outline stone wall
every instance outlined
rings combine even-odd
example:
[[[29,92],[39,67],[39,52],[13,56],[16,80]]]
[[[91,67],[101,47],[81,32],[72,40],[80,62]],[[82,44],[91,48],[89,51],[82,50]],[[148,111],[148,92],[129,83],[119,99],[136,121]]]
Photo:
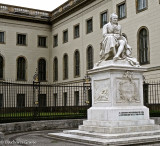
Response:
[[[83,121],[83,119],[73,119],[69,120],[57,120],[41,121],[32,121],[24,122],[10,123],[0,124],[0,132],[2,132],[5,134],[17,133],[31,131],[35,131],[48,130],[57,129],[78,128],[79,125],[82,125]],[[1,137],[1,133],[0,134],[0,139]],[[3,133],[2,136],[3,138]]]
[[[83,124],[83,120],[85,119],[73,119],[69,120],[57,120],[41,121],[32,121],[24,122],[10,123],[0,124],[0,134],[0,138],[3,137],[3,134],[4,133],[5,134],[17,133],[31,131],[39,131],[44,130],[61,129],[65,129],[78,128],[78,126]],[[154,119],[156,124],[160,124],[160,117],[153,117],[150,119]],[[4,132],[2,134],[1,132]]]

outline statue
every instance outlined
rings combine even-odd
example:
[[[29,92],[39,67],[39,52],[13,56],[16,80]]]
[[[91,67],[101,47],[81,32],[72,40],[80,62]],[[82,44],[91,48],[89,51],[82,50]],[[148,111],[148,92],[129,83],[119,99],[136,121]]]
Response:
[[[124,59],[128,61],[132,66],[139,66],[139,63],[135,57],[134,59],[131,55],[132,53],[132,49],[128,44],[126,39],[121,33],[121,25],[118,24],[118,16],[114,13],[112,13],[110,17],[110,22],[103,26],[103,38],[104,38],[101,44],[100,57],[101,58],[99,62],[98,61],[97,66],[103,61],[109,60],[112,59],[115,61],[120,60],[124,60]]]

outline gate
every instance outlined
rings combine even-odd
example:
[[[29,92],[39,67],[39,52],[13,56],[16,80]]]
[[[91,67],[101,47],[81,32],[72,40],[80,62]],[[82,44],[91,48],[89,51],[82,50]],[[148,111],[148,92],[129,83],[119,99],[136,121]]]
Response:
[[[13,122],[24,121],[47,120],[70,119],[75,119],[86,118],[87,116],[87,109],[90,107],[91,103],[91,84],[89,83],[82,82],[71,84],[64,84],[58,85],[50,84],[46,84],[38,82],[28,83],[22,83],[4,82],[0,82],[0,123]]]
[[[150,110],[150,116],[156,116],[160,117],[160,83],[159,81],[157,82],[144,82],[143,87],[144,101],[144,105],[148,107]]]

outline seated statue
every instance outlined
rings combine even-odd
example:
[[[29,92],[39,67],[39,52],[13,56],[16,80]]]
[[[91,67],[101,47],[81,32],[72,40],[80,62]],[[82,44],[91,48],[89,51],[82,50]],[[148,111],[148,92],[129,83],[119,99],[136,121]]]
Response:
[[[132,66],[139,66],[139,64],[136,59],[136,58],[131,57],[132,52],[132,48],[127,44],[127,41],[125,37],[121,35],[121,25],[118,24],[118,17],[114,12],[110,17],[110,22],[103,26],[103,38],[104,38],[101,44],[100,58],[101,58],[99,62],[98,61],[97,66],[103,61],[109,60],[112,59],[115,61],[122,59],[126,59]]]

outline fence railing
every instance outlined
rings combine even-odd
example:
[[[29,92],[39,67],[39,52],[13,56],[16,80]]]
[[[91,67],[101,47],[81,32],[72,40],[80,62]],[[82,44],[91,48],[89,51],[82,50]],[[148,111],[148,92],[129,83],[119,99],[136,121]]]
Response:
[[[9,122],[36,120],[57,120],[55,119],[86,118],[87,116],[87,110],[90,106],[91,100],[91,84],[89,83],[82,82],[73,84],[59,85],[46,84],[38,83],[22,83],[4,82],[0,82],[0,123]]]
[[[22,83],[6,82],[0,81],[0,123],[9,122],[23,121],[44,120],[68,119],[81,118],[87,118],[87,110],[91,105],[91,83],[81,82],[69,84],[56,84],[58,85],[50,84],[46,84],[37,82],[29,83]],[[150,109],[150,116],[160,116],[160,82],[145,82],[143,86],[144,88],[144,105]]]
[[[150,110],[150,115],[153,116],[160,116],[160,81],[155,82],[151,81],[153,82],[149,81],[151,82],[144,82],[143,88],[144,98],[144,105],[148,107]]]

